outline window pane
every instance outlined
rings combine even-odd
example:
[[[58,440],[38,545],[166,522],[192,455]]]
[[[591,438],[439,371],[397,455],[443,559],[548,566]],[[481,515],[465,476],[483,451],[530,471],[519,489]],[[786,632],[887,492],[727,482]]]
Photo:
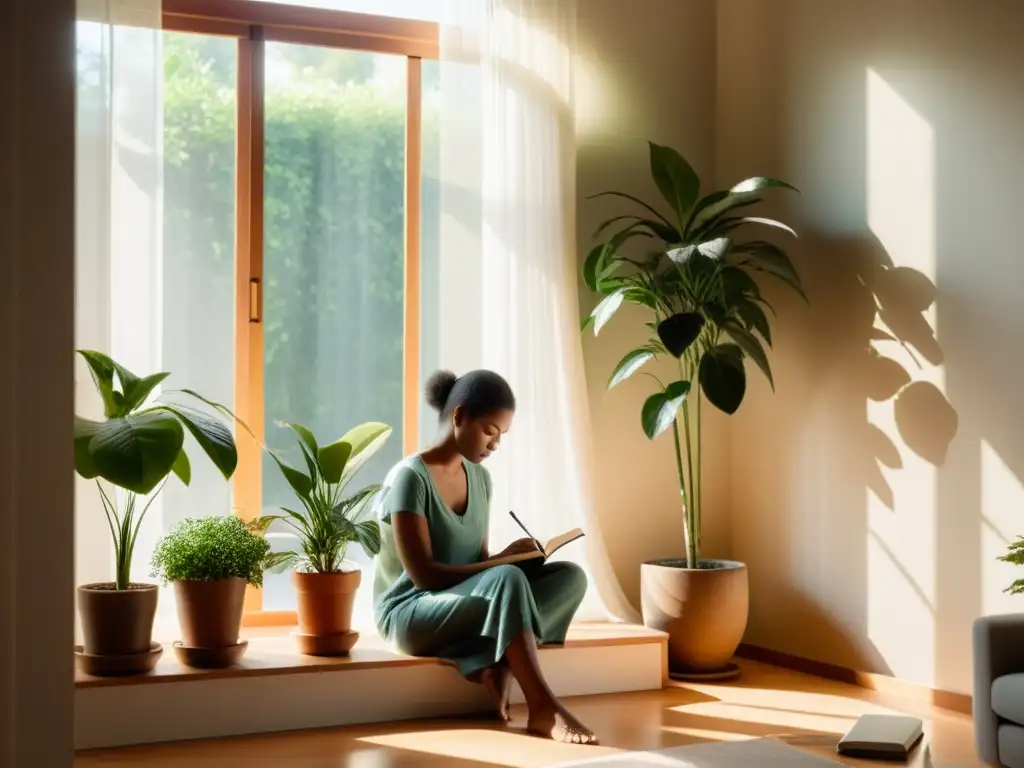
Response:
[[[383,420],[395,429],[384,449],[363,469],[350,490],[378,481],[401,456],[404,265],[404,202],[405,58],[331,49],[268,43],[266,47],[265,146],[264,368],[266,443],[298,466],[304,466],[292,433],[275,425],[281,421],[297,422],[310,428],[321,443],[333,442],[358,423]],[[263,462],[263,506],[268,513],[280,506],[296,507],[297,501],[270,457]],[[294,608],[295,596],[287,575],[266,575],[263,609],[278,610]],[[276,551],[298,545],[287,527],[275,527],[268,533]],[[357,617],[372,620],[368,585],[359,591]],[[371,560],[354,544],[346,556],[363,566],[368,583]]]
[[[186,387],[234,409],[235,122],[236,112],[237,43],[234,39],[181,33],[163,33],[164,86],[163,123],[164,158],[162,370],[170,371],[169,388]],[[231,514],[231,485],[210,462],[190,434],[186,436],[186,449],[192,461],[192,476],[189,488],[174,480],[164,489],[164,530],[185,518]]]
[[[142,376],[165,370],[172,374],[161,386],[164,400],[175,397],[169,392],[188,387],[232,408],[234,377],[234,201],[236,44],[228,39],[163,33],[153,29],[81,23],[77,24],[78,76],[76,187],[76,346],[107,351],[115,360]],[[157,539],[183,518],[231,514],[231,488],[187,432],[185,448],[192,460],[192,479],[187,489],[173,476],[153,501],[139,529],[132,566],[133,580],[148,581],[152,551]],[[113,579],[113,546],[95,485],[82,480],[76,506],[76,566],[80,580],[103,581]],[[76,380],[76,413],[102,418],[92,381],[79,370]],[[160,599],[160,618],[174,617],[173,591]]]
[[[376,15],[427,21],[439,21],[441,17],[441,0],[261,0],[287,4]]]

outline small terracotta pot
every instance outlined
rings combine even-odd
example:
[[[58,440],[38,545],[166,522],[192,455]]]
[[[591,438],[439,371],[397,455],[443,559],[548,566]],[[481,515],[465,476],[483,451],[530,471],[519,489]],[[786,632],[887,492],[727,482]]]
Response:
[[[78,605],[81,618],[84,644],[83,653],[93,656],[119,656],[149,652],[152,644],[152,633],[158,599],[157,585],[132,583],[126,589],[118,590],[114,583],[94,583],[77,587]]]
[[[712,567],[689,570],[685,566],[685,561],[661,560],[644,563],[641,568],[642,613],[645,626],[668,633],[669,669],[676,673],[715,673],[727,668],[742,639],[747,625],[749,602],[747,570],[745,564],[731,561],[701,561]]]
[[[179,623],[182,634],[182,642],[185,647],[207,649],[232,647],[238,644],[246,584],[245,579],[234,578],[205,581],[197,580],[174,581]]]
[[[312,635],[331,635],[344,633],[350,631],[355,594],[361,582],[361,572],[357,569],[348,572],[328,573],[307,573],[293,572],[293,583],[297,592],[297,609],[299,629],[301,633]]]

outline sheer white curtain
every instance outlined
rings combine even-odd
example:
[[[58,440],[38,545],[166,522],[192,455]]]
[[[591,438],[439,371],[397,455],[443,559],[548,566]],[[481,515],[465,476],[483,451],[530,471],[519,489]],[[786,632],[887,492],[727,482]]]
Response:
[[[514,428],[490,467],[496,483],[491,538],[498,544],[522,535],[506,513],[513,509],[541,540],[578,526],[588,534],[582,543],[571,544],[559,554],[586,567],[592,586],[579,618],[636,618],[611,569],[597,522],[593,517],[589,424],[579,328],[575,242],[575,155],[573,89],[574,0],[444,0],[442,20],[438,118],[439,235],[436,265],[426,264],[436,295],[427,303],[424,331],[437,340],[424,359],[459,373],[488,367],[507,376],[518,398]]]
[[[77,30],[76,283],[76,347],[103,351],[137,374],[171,371],[165,390],[188,386],[231,405],[233,378],[233,301],[230,253],[225,268],[211,266],[209,259],[198,259],[188,250],[188,225],[165,226],[164,63],[160,0],[79,0]],[[134,552],[132,579],[150,582],[150,560],[157,538],[181,518],[230,513],[231,489],[188,436],[186,446],[193,460],[193,481],[187,489],[173,477],[153,503],[141,527]],[[95,483],[78,478],[76,489],[76,580],[78,584],[113,580],[114,563],[112,542]],[[85,364],[76,360],[75,412],[88,418],[103,419],[102,406]],[[174,620],[173,590],[162,593],[157,623]],[[224,281],[210,271],[225,271],[226,291],[211,295]],[[194,187],[181,194],[201,197],[201,191]]]

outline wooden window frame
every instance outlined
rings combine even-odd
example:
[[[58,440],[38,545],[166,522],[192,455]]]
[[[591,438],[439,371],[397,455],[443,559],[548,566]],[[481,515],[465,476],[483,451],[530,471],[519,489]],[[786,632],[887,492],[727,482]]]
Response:
[[[406,117],[403,345],[403,452],[407,455],[416,451],[419,421],[420,335],[421,149],[422,59],[438,59],[438,23],[248,0],[162,0],[162,26],[165,31],[232,37],[238,39],[238,62],[236,130],[235,374],[234,381],[235,411],[262,443],[264,438],[263,299],[264,219],[264,54],[266,41],[309,45],[405,56],[407,60],[407,102]],[[262,449],[251,439],[239,439],[239,465],[233,477],[234,512],[245,520],[262,514]],[[244,626],[294,625],[298,622],[295,611],[263,611],[262,591],[249,587],[245,596]]]

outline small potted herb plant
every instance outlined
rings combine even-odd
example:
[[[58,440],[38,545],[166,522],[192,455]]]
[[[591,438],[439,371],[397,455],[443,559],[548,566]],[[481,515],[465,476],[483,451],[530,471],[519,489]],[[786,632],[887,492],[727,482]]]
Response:
[[[237,662],[244,653],[247,644],[239,640],[246,585],[262,587],[265,564],[270,548],[258,524],[244,522],[235,516],[185,519],[159,541],[152,558],[153,576],[166,583],[174,583],[182,641],[174,646],[179,660],[186,665],[198,667],[225,667]]]
[[[328,445],[320,446],[310,430],[298,424],[283,424],[296,433],[306,468],[305,472],[290,465],[274,452],[270,452],[302,506],[302,511],[282,508],[284,514],[261,517],[256,523],[265,529],[273,520],[282,520],[297,532],[302,551],[273,553],[268,557],[268,568],[279,572],[291,567],[298,600],[297,608],[299,629],[296,635],[301,653],[313,655],[342,655],[351,650],[359,635],[350,629],[355,594],[362,580],[358,564],[345,560],[349,545],[356,542],[370,555],[376,555],[380,548],[380,531],[376,519],[364,519],[371,499],[380,489],[380,485],[370,485],[346,496],[346,488],[359,470],[382,446],[393,430],[386,424],[371,422],[353,428],[340,439]]]
[[[116,581],[78,586],[78,602],[85,645],[75,653],[82,669],[93,674],[125,674],[143,672],[153,667],[163,650],[151,641],[158,596],[156,585],[132,582],[131,565],[137,536],[147,511],[172,473],[187,486],[191,478],[191,462],[183,446],[186,429],[226,479],[231,477],[237,465],[237,450],[232,433],[221,421],[187,404],[150,399],[152,394],[169,375],[166,371],[141,378],[100,352],[78,351],[87,364],[104,407],[104,421],[92,421],[76,415],[74,427],[75,471],[83,478],[96,481],[114,547]],[[224,410],[187,389],[180,393],[191,400]]]

